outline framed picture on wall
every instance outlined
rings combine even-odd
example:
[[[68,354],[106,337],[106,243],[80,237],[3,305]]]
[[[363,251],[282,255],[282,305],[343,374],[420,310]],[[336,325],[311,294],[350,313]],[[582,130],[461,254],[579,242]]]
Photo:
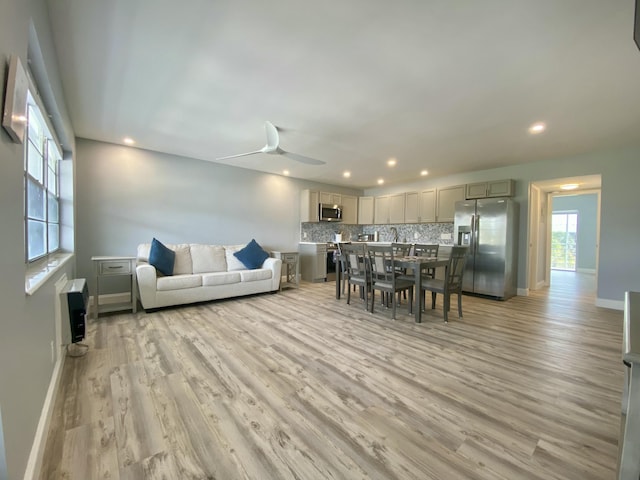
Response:
[[[9,62],[8,74],[2,125],[14,141],[18,143],[23,143],[24,139],[27,122],[27,110],[28,78],[18,56],[12,55]]]

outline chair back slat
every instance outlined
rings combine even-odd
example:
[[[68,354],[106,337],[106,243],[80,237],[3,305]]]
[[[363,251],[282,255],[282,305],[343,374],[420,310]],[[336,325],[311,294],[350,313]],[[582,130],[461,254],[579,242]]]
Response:
[[[447,277],[447,286],[450,291],[459,291],[461,287],[468,251],[468,247],[454,246],[451,251]]]
[[[392,246],[368,246],[367,249],[372,275],[373,281],[393,283],[395,272],[393,267],[394,263],[394,254]]]
[[[342,249],[345,260],[345,263],[348,277],[352,278],[355,277],[366,277],[366,254],[364,244],[345,244]]]

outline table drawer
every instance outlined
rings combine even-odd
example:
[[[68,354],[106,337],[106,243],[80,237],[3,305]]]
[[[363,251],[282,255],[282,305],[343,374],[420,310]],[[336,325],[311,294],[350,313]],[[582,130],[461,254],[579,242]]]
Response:
[[[294,263],[298,261],[298,254],[296,253],[284,253],[281,258],[283,262],[288,263]]]
[[[116,275],[131,274],[131,262],[124,260],[116,260],[112,261],[99,261],[99,275]]]

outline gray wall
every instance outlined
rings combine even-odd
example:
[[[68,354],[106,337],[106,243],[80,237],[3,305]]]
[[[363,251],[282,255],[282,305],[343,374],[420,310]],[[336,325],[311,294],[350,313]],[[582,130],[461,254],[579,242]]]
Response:
[[[84,139],[78,139],[76,143],[77,171],[77,256],[78,276],[91,275],[91,255],[135,255],[137,244],[151,241],[154,236],[165,243],[245,244],[253,238],[265,248],[275,250],[297,250],[300,239],[300,191],[306,188],[318,188],[325,191],[355,195],[361,195],[363,191],[330,186],[192,159]]]
[[[73,278],[73,261],[31,296],[25,295],[25,279],[23,211],[23,147],[12,142],[4,129],[0,129],[0,247],[0,302],[2,309],[0,320],[0,404],[6,461],[0,460],[0,478],[22,479],[53,370],[49,343],[55,339],[54,312],[54,282],[65,272],[69,278]],[[44,0],[2,0],[0,20],[0,95],[4,104],[8,57],[12,54],[18,54],[25,66],[30,43],[39,39],[41,56],[33,66],[37,71],[37,82],[46,82],[47,86],[42,93],[49,112],[59,118],[67,133],[66,138],[74,138],[64,105],[48,23],[47,11]],[[0,451],[0,459],[5,458]]]
[[[596,270],[597,218],[598,197],[596,193],[588,194],[565,196],[555,196],[553,199],[553,212],[562,211],[578,211],[578,220],[576,266],[578,270]]]
[[[601,198],[600,250],[597,293],[598,299],[623,302],[625,290],[640,290],[640,257],[627,255],[639,231],[640,211],[632,199],[640,173],[640,147],[586,153],[571,157],[546,160],[527,164],[466,173],[438,179],[421,181],[395,186],[365,190],[365,195],[378,195],[403,191],[417,190],[421,188],[455,185],[479,181],[509,178],[516,180],[516,191],[515,200],[520,204],[520,221],[518,255],[518,288],[527,288],[527,272],[528,188],[530,183],[557,178],[598,174],[602,175]]]

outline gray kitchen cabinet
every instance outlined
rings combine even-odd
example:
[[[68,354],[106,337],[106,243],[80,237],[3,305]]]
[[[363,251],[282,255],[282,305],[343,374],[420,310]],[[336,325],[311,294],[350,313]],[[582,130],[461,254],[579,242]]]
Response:
[[[318,214],[319,196],[319,192],[306,189],[301,191],[301,195],[300,222],[318,222],[319,220]]]
[[[332,193],[326,192],[320,192],[320,203],[334,205],[342,205],[342,196],[339,194]]]
[[[472,199],[494,197],[509,197],[515,195],[515,181],[510,179],[496,181],[480,182],[466,185],[466,199]]]
[[[420,192],[407,192],[405,195],[405,223],[419,223],[420,215],[419,205],[420,203]]]
[[[466,189],[464,185],[458,185],[437,190],[437,205],[436,222],[453,222],[455,215],[455,203],[458,201],[465,200]]]
[[[374,224],[387,224],[389,217],[389,196],[380,196],[374,198]]]
[[[358,224],[374,224],[374,197],[368,196],[358,197]]]
[[[374,206],[374,224],[397,224],[404,223],[405,201],[405,193],[400,194],[386,195],[385,196],[375,197]]]
[[[404,223],[419,223],[436,222],[436,190],[434,189],[417,192],[410,192],[406,193],[405,202],[405,219]]]
[[[326,280],[327,274],[327,267],[326,263],[327,257],[327,249],[326,244],[314,243],[299,243],[300,265],[301,276],[303,280],[311,282],[322,282]]]
[[[389,219],[388,223],[393,224],[405,223],[405,192],[400,194],[395,194],[390,196],[389,207]]]
[[[342,195],[342,223],[347,224],[358,224],[358,197],[354,196],[346,195]]]

